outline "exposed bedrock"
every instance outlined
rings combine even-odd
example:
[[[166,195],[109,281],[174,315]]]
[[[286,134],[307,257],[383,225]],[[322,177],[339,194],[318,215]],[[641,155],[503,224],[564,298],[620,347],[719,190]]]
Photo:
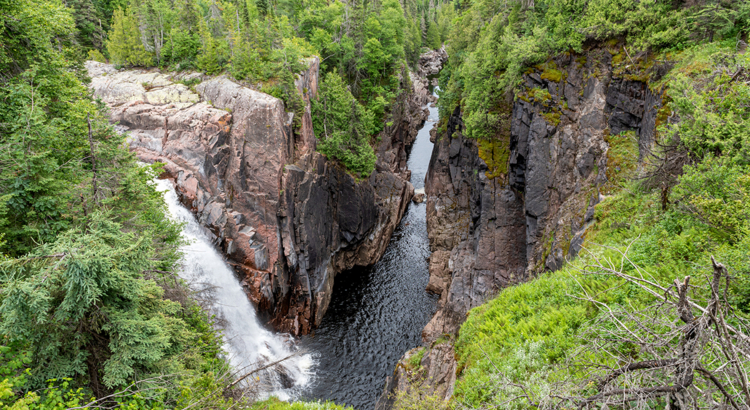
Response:
[[[428,348],[420,347],[410,350],[404,355],[396,366],[393,376],[389,377],[384,387],[384,391],[376,405],[375,410],[387,410],[394,407],[396,402],[404,399],[398,394],[409,394],[412,399],[421,402],[428,402],[427,397],[435,397],[446,401],[450,399],[453,393],[458,365],[455,356],[453,347],[450,342],[441,342]]]
[[[160,162],[164,164],[165,177],[173,180],[181,200],[208,230],[242,278],[247,294],[278,330],[298,334],[306,333],[319,323],[328,305],[336,273],[354,266],[372,264],[381,257],[413,194],[406,166],[406,152],[427,116],[408,91],[394,107],[393,124],[380,135],[376,170],[366,179],[358,181],[339,165],[316,152],[309,101],[317,95],[319,60],[308,60],[309,69],[299,75],[295,84],[307,105],[297,127],[292,113],[287,113],[281,100],[233,82],[225,77],[206,77],[199,74],[171,74],[150,70],[116,70],[112,65],[87,62],[93,92],[110,107],[111,120],[128,131],[130,147],[144,163]],[[409,83],[403,74],[402,86]]]
[[[399,362],[378,403],[377,410],[388,410],[404,393],[448,399],[452,393],[457,370],[452,343],[444,340],[453,340],[470,309],[483,303],[504,287],[528,279],[541,272],[556,270],[581,250],[587,229],[594,221],[594,209],[612,186],[608,178],[620,170],[613,159],[607,137],[631,130],[638,141],[637,160],[642,161],[652,144],[657,112],[661,105],[661,96],[650,91],[647,83],[614,76],[609,50],[593,49],[581,55],[564,54],[549,61],[536,72],[525,75],[523,85],[514,102],[506,106],[504,127],[492,140],[478,141],[466,137],[459,107],[430,134],[435,143],[425,183],[427,199],[427,227],[431,250],[427,290],[440,295],[437,311],[423,331],[424,353],[419,367],[410,363],[418,348],[408,352]]]
[[[540,272],[559,269],[566,259],[575,257],[581,249],[587,228],[594,220],[594,208],[603,197],[601,192],[608,187],[608,162],[609,149],[608,136],[632,130],[638,138],[641,158],[651,145],[657,111],[661,103],[661,97],[652,93],[646,83],[613,77],[610,52],[595,48],[581,55],[568,54],[556,57],[547,65],[555,67],[559,76],[534,73],[526,74],[521,92],[508,109],[505,129],[489,141],[478,141],[465,137],[460,109],[456,109],[437,135],[426,180],[427,204],[427,226],[431,249],[429,290],[440,295],[439,309],[423,331],[424,342],[431,342],[442,335],[456,333],[470,309],[481,304],[505,286],[527,279]]]

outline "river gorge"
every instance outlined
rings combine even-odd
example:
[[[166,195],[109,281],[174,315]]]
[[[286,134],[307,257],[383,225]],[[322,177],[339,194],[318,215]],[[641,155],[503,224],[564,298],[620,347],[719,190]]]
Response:
[[[423,193],[412,203],[415,188],[422,192],[433,148],[430,133],[438,118],[433,86],[446,52],[428,53],[418,72],[402,79],[408,90],[393,108],[392,120],[378,137],[376,170],[367,179],[356,179],[315,151],[309,104],[297,130],[279,100],[221,77],[209,77],[196,73],[169,74],[153,70],[119,70],[110,65],[87,62],[94,93],[111,108],[111,121],[128,136],[130,147],[143,162],[165,164],[158,188],[165,192],[171,216],[185,223],[183,235],[191,243],[182,249],[184,256],[182,274],[222,330],[228,358],[239,376],[258,367],[282,361],[244,382],[261,397],[272,395],[285,399],[330,400],[364,410],[374,408],[402,353],[422,344],[422,331],[436,310],[437,296],[428,293],[430,250]],[[295,84],[307,103],[317,95],[319,61],[314,58]]]
[[[337,275],[331,304],[319,327],[309,336],[302,336],[301,345],[309,349],[316,361],[311,384],[304,394],[305,398],[329,400],[350,405],[357,409],[372,409],[381,393],[386,379],[392,372],[401,355],[410,349],[421,345],[421,332],[435,311],[437,298],[428,294],[425,289],[429,281],[428,260],[430,253],[426,222],[426,203],[411,203],[399,225],[394,232],[384,256],[372,266],[355,268]],[[430,105],[428,118],[418,135],[409,155],[408,166],[411,171],[411,182],[416,189],[423,189],[433,145],[430,141],[430,131],[438,119],[438,109]]]

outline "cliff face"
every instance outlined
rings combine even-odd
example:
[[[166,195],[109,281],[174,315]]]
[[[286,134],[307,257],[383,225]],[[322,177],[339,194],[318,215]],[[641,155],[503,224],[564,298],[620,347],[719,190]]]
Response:
[[[417,349],[409,352],[400,360],[378,403],[378,410],[393,408],[399,394],[413,392],[448,399],[452,393],[457,369],[451,342],[470,309],[483,303],[504,287],[528,279],[541,272],[559,269],[565,261],[576,256],[582,248],[587,229],[594,221],[594,208],[630,172],[634,172],[640,167],[652,144],[661,97],[650,90],[647,84],[613,64],[610,50],[592,49],[580,55],[565,54],[552,59],[524,77],[524,83],[514,101],[505,107],[505,129],[491,141],[481,141],[465,138],[461,112],[458,107],[434,134],[435,143],[426,180],[427,206],[427,226],[431,249],[429,291],[440,295],[437,311],[423,331],[424,352],[421,366],[414,368],[410,362]]]
[[[295,334],[307,333],[321,320],[330,299],[335,274],[356,265],[371,264],[380,258],[413,193],[405,163],[406,150],[416,137],[416,130],[426,117],[410,100],[408,91],[395,108],[394,125],[382,133],[376,170],[367,180],[358,181],[338,165],[316,152],[309,102],[316,95],[318,87],[318,59],[312,59],[307,71],[299,75],[295,85],[307,103],[299,130],[293,128],[293,115],[286,112],[281,100],[235,83],[224,77],[211,78],[195,74],[163,74],[156,71],[119,71],[110,65],[87,62],[93,92],[110,107],[112,121],[128,131],[131,148],[143,162],[164,162],[165,177],[173,180],[181,200],[213,235],[215,241],[241,276],[248,295],[268,317],[277,329]],[[197,83],[193,88],[184,84]]]
[[[470,309],[481,304],[503,287],[529,278],[542,271],[559,269],[566,259],[573,258],[580,250],[588,227],[593,221],[595,207],[612,184],[622,165],[613,158],[610,136],[631,130],[642,157],[651,144],[660,97],[653,94],[645,83],[618,77],[612,67],[612,56],[607,50],[595,49],[581,55],[565,54],[547,62],[525,76],[522,89],[508,110],[506,135],[499,135],[489,141],[470,140],[464,136],[460,110],[456,109],[437,138],[426,180],[428,230],[432,251],[429,290],[441,295],[439,309],[422,334],[427,343],[446,333],[455,333]]]

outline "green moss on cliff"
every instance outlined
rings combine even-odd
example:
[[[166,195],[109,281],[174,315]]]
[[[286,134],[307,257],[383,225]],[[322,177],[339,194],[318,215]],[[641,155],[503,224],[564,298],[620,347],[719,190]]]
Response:
[[[638,164],[639,152],[639,147],[638,138],[634,131],[627,131],[616,135],[611,135],[607,133],[604,138],[608,145],[607,156],[606,175],[608,181],[602,189],[603,193],[612,193],[617,191],[625,181],[633,177]]]
[[[510,151],[510,136],[499,136],[501,137],[490,139],[483,139],[478,141],[478,152],[479,156],[490,169],[484,173],[489,179],[500,178],[505,178],[508,172],[508,163]]]
[[[558,112],[552,112],[548,113],[543,113],[542,115],[548,123],[554,126],[556,126],[560,124],[561,118],[561,114]]]

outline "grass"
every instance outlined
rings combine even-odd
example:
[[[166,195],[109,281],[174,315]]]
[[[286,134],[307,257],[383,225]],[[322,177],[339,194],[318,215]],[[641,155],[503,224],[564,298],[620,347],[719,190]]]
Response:
[[[349,406],[342,406],[330,401],[322,402],[306,402],[302,401],[288,402],[282,401],[275,397],[270,398],[256,403],[251,407],[251,410],[353,410],[353,408]]]
[[[604,363],[609,359],[586,347],[588,341],[581,337],[582,332],[599,313],[595,306],[576,297],[585,293],[596,294],[598,300],[633,310],[653,300],[633,286],[615,278],[582,274],[581,270],[592,261],[592,255],[618,260],[618,251],[627,251],[629,258],[654,280],[668,286],[673,279],[690,275],[697,285],[704,281],[709,268],[711,254],[727,265],[737,279],[730,298],[739,310],[750,311],[750,256],[746,253],[750,242],[750,230],[747,226],[740,239],[729,241],[726,235],[707,225],[684,207],[675,205],[666,211],[661,210],[659,191],[646,191],[635,181],[623,179],[617,191],[596,207],[596,224],[588,231],[581,256],[558,271],[544,274],[532,281],[504,289],[497,297],[470,311],[467,320],[462,326],[455,346],[459,367],[459,376],[454,395],[456,401],[475,407],[495,407],[517,394],[499,388],[499,374],[513,382],[526,384],[533,394],[543,395],[564,379],[583,380],[586,375],[566,362],[575,352],[583,352],[591,362]],[[688,168],[685,178],[701,177],[708,171]],[[509,408],[526,408],[526,403],[519,401]],[[720,186],[731,186],[734,182],[726,180]],[[634,267],[626,265],[622,269],[632,271]]]

